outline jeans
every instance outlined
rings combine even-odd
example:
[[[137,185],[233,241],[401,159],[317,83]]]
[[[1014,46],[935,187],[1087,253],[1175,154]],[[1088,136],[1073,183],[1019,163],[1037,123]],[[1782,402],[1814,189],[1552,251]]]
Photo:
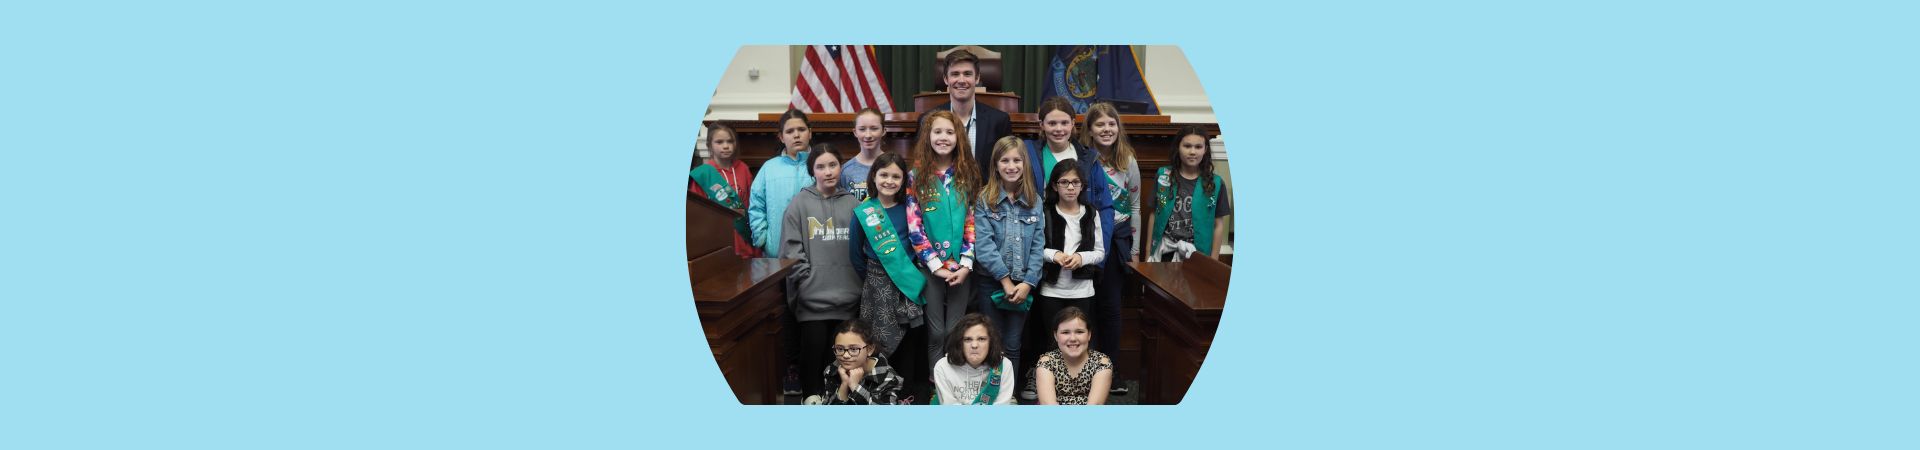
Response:
[[[981,314],[987,317],[1000,334],[1002,341],[1003,355],[1009,360],[1019,364],[1021,352],[1023,333],[1030,311],[1005,310],[995,306],[989,296],[993,292],[1003,291],[997,281],[991,281],[991,290],[985,291],[986,295],[976,295],[976,307]],[[1030,304],[1037,299],[1037,295],[1030,293],[1026,300]],[[1025,371],[1016,367],[1016,371]]]

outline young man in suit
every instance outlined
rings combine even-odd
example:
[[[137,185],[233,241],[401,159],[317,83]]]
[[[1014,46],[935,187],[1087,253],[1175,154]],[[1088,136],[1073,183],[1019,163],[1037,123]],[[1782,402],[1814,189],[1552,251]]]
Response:
[[[945,68],[944,78],[949,94],[949,103],[935,107],[936,110],[950,110],[963,124],[980,170],[982,179],[977,181],[982,185],[993,182],[990,159],[994,143],[1001,138],[1012,134],[1010,118],[1007,113],[987,105],[976,102],[974,87],[979,84],[978,58],[964,49],[956,49],[944,58]]]

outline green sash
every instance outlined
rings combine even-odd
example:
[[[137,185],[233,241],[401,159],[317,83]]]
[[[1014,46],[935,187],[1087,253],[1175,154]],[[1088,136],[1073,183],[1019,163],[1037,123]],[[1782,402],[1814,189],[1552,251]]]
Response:
[[[1110,176],[1106,176],[1106,170],[1101,171],[1107,183],[1109,192],[1112,198],[1112,204],[1116,215],[1123,214],[1131,214],[1133,209],[1131,194],[1119,179],[1115,179]]]
[[[709,164],[703,164],[691,170],[690,176],[695,183],[707,197],[731,209],[744,209],[743,200],[734,189],[728,181],[716,168]],[[748,220],[744,215],[734,221],[735,231],[743,238],[750,235]]]
[[[1002,372],[1002,366],[997,364],[989,371],[988,377],[981,390],[971,404],[974,405],[992,405],[997,398],[1001,386]],[[930,405],[939,405],[939,395],[934,395],[931,401]]]
[[[1002,365],[996,364],[990,371],[986,382],[978,395],[975,399],[973,404],[980,405],[992,405],[997,398],[1001,386],[1002,372]]]
[[[920,298],[920,294],[926,282],[925,278],[914,264],[908,250],[895,231],[882,206],[877,198],[869,198],[858,205],[856,209],[868,241],[895,287],[916,305],[926,305]]]
[[[921,209],[922,223],[930,245],[948,255],[948,260],[957,263],[959,258],[960,245],[964,238],[966,220],[972,214],[960,192],[954,190],[951,183],[936,181],[936,192],[915,192]],[[941,246],[942,242],[950,245]]]
[[[1209,253],[1211,249],[1215,217],[1213,213],[1219,196],[1224,189],[1221,178],[1216,174],[1211,181],[1214,186],[1213,195],[1207,195],[1199,183],[1195,184],[1194,200],[1191,205],[1196,249],[1199,253]],[[1172,212],[1177,190],[1173,183],[1174,174],[1172,165],[1159,168],[1156,178],[1158,187],[1156,191],[1157,208],[1150,241],[1154,245],[1147,247],[1148,251],[1159,251],[1163,235]]]

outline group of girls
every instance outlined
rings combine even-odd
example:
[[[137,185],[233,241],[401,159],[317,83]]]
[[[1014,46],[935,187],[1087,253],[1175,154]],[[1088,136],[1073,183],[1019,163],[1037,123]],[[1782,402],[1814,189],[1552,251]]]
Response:
[[[1056,96],[1040,105],[1041,140],[1032,143],[1010,136],[993,143],[988,167],[977,167],[960,121],[947,110],[927,113],[907,156],[881,151],[883,115],[870,109],[857,112],[853,129],[860,151],[849,159],[823,145],[813,145],[806,113],[790,110],[779,118],[782,151],[751,175],[735,157],[736,133],[724,125],[711,126],[706,137],[711,157],[692,171],[692,190],[746,214],[736,225],[735,253],[743,257],[774,256],[796,260],[786,281],[787,303],[782,340],[799,375],[798,389],[809,404],[880,404],[912,402],[902,391],[909,380],[930,379],[929,402],[940,404],[1013,404],[1014,395],[1043,404],[1103,404],[1110,394],[1126,394],[1113,380],[1110,353],[1118,347],[1122,263],[1143,259],[1174,261],[1199,253],[1217,255],[1232,202],[1223,182],[1213,173],[1208,138],[1198,126],[1181,129],[1173,165],[1157,172],[1156,210],[1143,222],[1139,219],[1141,174],[1117,111],[1107,103],[1096,104],[1086,113],[1084,134],[1074,122],[1072,103]],[[1030,313],[1044,322],[1030,325],[1053,338],[1027,340]],[[1027,343],[1050,345],[1044,354],[1022,353]],[[1151,224],[1142,250],[1139,223]]]

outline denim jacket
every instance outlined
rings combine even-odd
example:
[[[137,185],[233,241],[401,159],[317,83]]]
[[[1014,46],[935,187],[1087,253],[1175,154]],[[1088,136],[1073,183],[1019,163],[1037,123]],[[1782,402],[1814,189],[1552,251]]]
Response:
[[[1044,227],[1045,221],[1038,206],[1027,204],[1008,193],[1003,193],[992,205],[976,204],[974,211],[977,232],[975,238],[975,251],[986,275],[993,280],[1009,277],[1015,282],[1038,286],[1043,262],[1042,252],[1045,245]]]

